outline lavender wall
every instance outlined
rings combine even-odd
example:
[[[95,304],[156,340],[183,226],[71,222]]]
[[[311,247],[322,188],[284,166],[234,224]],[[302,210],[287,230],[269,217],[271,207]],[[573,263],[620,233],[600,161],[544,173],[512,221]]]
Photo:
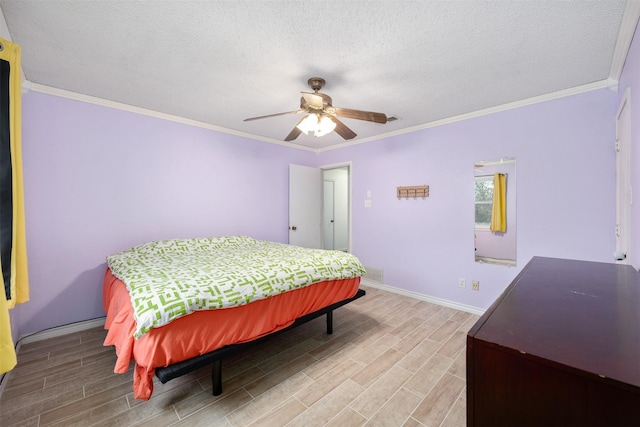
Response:
[[[640,199],[640,132],[638,132],[638,126],[640,119],[640,35],[636,28],[635,35],[629,51],[621,77],[618,91],[619,95],[619,103],[629,87],[631,94],[630,98],[631,114],[631,185],[635,192],[634,196],[636,201],[631,207],[631,217],[630,262],[636,269],[640,269],[640,203],[636,202]]]
[[[605,89],[570,97],[516,109],[325,153],[320,158],[325,165],[352,160],[353,198],[353,251],[366,266],[384,269],[384,284],[426,295],[486,309],[534,255],[611,262],[615,243],[613,228],[615,220],[615,158],[612,146],[615,133],[614,117],[617,106],[617,94]],[[474,197],[474,161],[498,159],[504,157],[515,157],[517,164],[517,268],[475,263],[473,251]],[[430,185],[430,197],[425,200],[396,200],[396,186]],[[458,288],[458,278],[480,280],[480,292]],[[368,189],[372,194],[372,208],[363,208]]]
[[[255,238],[286,242],[288,237],[288,163],[311,165],[318,160],[315,154],[126,112],[36,93],[26,93],[23,98],[23,135],[25,202],[31,294],[31,301],[16,308],[20,336],[49,327],[104,316],[101,301],[101,287],[106,255],[149,240],[244,233]]]
[[[612,230],[615,213],[615,157],[611,148],[618,96],[606,89],[315,155],[306,152],[84,103],[36,93],[24,94],[23,145],[31,301],[16,308],[20,335],[63,324],[102,316],[101,287],[106,255],[149,240],[207,235],[242,234],[283,242],[287,240],[288,164],[295,163],[312,166],[352,161],[353,199],[353,251],[365,265],[384,269],[386,285],[481,308],[487,308],[532,256],[540,255],[610,262],[615,242]],[[473,251],[473,162],[515,156],[517,163],[518,266],[514,268],[475,263]],[[430,184],[430,197],[426,200],[396,200],[395,187],[401,185],[419,185]],[[458,277],[480,280],[481,292],[458,288]],[[372,194],[372,208],[363,208],[368,189]]]

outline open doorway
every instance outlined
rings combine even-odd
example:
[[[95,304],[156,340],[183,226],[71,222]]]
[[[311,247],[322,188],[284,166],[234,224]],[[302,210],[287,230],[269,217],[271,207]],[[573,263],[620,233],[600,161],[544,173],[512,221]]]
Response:
[[[323,186],[323,249],[338,250],[346,252],[350,252],[350,165],[341,165],[322,168]]]

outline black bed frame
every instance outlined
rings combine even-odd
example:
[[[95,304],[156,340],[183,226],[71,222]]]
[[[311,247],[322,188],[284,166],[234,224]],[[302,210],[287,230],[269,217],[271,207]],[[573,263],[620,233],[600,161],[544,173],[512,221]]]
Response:
[[[263,337],[248,342],[229,345],[205,354],[180,362],[164,367],[155,368],[155,373],[159,380],[164,383],[207,365],[212,363],[212,381],[213,395],[216,396],[222,394],[222,359],[235,353],[249,346],[265,340],[275,335],[289,330],[325,314],[326,316],[327,334],[332,334],[333,330],[333,310],[349,303],[365,295],[367,293],[360,288],[353,297],[340,301],[319,310],[297,318],[290,326]]]

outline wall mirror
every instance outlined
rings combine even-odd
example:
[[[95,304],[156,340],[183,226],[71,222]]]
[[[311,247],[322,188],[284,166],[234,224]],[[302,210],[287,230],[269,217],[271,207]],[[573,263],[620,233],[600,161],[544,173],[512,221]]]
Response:
[[[503,158],[498,160],[486,161],[481,161],[474,163],[475,189],[475,262],[515,266],[516,262],[516,164],[515,158]]]

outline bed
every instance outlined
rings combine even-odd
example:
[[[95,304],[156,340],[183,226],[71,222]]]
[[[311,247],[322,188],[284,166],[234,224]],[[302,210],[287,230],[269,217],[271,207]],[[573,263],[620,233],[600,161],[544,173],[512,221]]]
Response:
[[[221,394],[221,360],[236,349],[321,315],[327,314],[327,332],[331,333],[332,310],[365,295],[359,288],[360,278],[366,272],[355,256],[341,252],[309,249],[240,236],[167,240],[148,243],[108,256],[103,288],[103,304],[106,314],[105,327],[108,331],[103,345],[115,347],[117,357],[114,373],[126,373],[134,362],[133,383],[135,399],[147,400],[152,396],[154,375],[164,382],[207,364],[212,363],[213,394]]]

